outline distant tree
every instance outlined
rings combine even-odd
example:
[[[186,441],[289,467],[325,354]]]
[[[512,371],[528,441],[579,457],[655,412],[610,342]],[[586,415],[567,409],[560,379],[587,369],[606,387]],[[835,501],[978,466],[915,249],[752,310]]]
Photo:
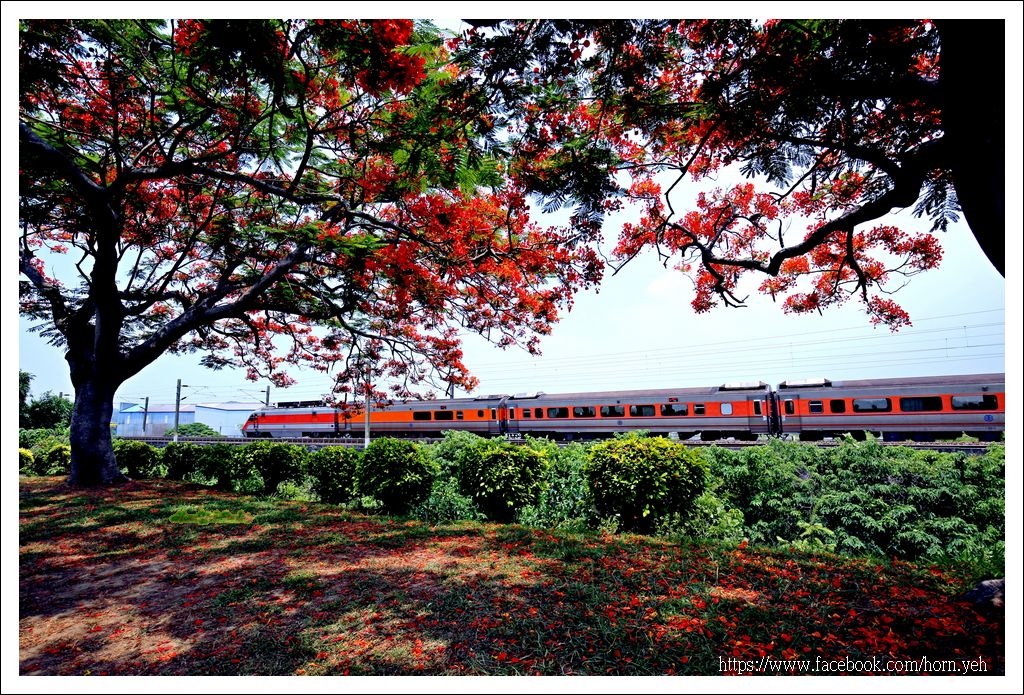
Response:
[[[214,368],[237,363],[281,386],[290,383],[285,363],[308,363],[323,371],[338,363],[339,399],[365,380],[395,379],[395,395],[413,395],[435,383],[475,384],[464,365],[456,325],[480,333],[498,344],[535,346],[577,289],[599,279],[601,264],[572,228],[542,228],[530,221],[525,191],[508,175],[507,157],[494,147],[489,104],[452,62],[434,27],[405,20],[348,21],[258,20],[23,20],[20,27],[20,261],[23,314],[38,321],[46,338],[64,347],[76,396],[71,431],[71,485],[107,484],[125,479],[114,462],[109,425],[116,388],[164,353],[202,350],[201,364]],[[61,253],[68,258],[55,268],[50,262]]]
[[[69,400],[48,391],[38,398],[34,398],[25,406],[22,427],[29,429],[48,429],[65,428],[70,426],[74,404]]]
[[[19,370],[19,427],[25,427],[26,408],[32,382],[34,375],[24,371]]]
[[[962,213],[994,267],[1004,273],[1004,22],[987,20],[643,20],[558,20],[484,21],[462,35],[460,57],[482,75],[508,111],[525,109],[525,121],[510,137],[509,147],[519,148],[523,185],[543,193],[549,208],[575,203],[578,224],[591,224],[630,203],[640,210],[622,225],[614,259],[618,265],[651,248],[693,278],[696,290],[693,306],[700,313],[718,304],[743,305],[737,286],[745,274],[766,274],[759,291],[783,299],[785,311],[809,313],[859,296],[872,320],[896,328],[910,322],[907,314],[886,295],[908,276],[937,266],[943,254],[934,235],[908,232],[876,222],[888,212],[906,207],[931,220],[931,231],[943,230]],[[735,185],[702,187],[692,200],[683,199],[684,181],[714,182],[728,166],[751,178]]]
[[[196,422],[179,425],[179,427],[168,430],[166,434],[172,437],[177,430],[178,436],[195,437],[218,437],[222,434],[205,423],[200,423]]]

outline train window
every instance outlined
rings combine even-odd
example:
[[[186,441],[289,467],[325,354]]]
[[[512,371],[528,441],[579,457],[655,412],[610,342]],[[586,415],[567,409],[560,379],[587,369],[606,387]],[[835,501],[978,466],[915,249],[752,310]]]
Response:
[[[629,413],[631,417],[651,417],[655,415],[655,410],[654,405],[631,405],[629,409]]]
[[[434,420],[445,421],[454,420],[454,411],[446,411],[433,411]]]
[[[694,407],[693,414],[696,416],[701,416],[705,415],[705,404],[701,403],[693,403]]]
[[[600,406],[600,413],[601,417],[623,417],[625,413],[624,407],[620,405],[613,406]]]
[[[733,407],[732,403],[721,403],[721,415],[733,415]]]
[[[463,420],[464,418],[464,411],[460,410],[459,411],[455,411],[456,413],[456,419],[459,420]]]
[[[752,401],[753,405],[753,409],[754,415],[758,416],[762,415],[762,403],[760,400]]]
[[[820,414],[824,412],[823,402],[819,400],[812,400],[808,402],[809,413],[814,414]]]
[[[688,405],[684,403],[673,403],[671,404],[661,404],[661,416],[688,416]]]
[[[831,399],[829,402],[829,408],[831,413],[835,414],[842,413],[846,413],[846,404],[845,400],[841,399]]]
[[[523,408],[522,411],[522,418],[527,419],[531,418],[531,412],[529,408]]]
[[[484,417],[484,410],[480,409],[477,412],[477,417],[482,418]]]
[[[537,418],[542,418],[544,417],[543,410],[542,408],[535,408],[534,411],[534,416]]]
[[[878,398],[874,399],[868,398],[862,398],[860,399],[853,399],[853,408],[854,412],[890,412],[892,409],[891,400],[887,398]]]
[[[596,417],[596,408],[588,406],[584,407],[577,406],[573,408],[572,412],[573,418],[591,418]]]
[[[790,415],[795,414],[795,401],[792,399],[786,399],[784,402],[784,410],[785,414]]]
[[[900,411],[905,412],[942,411],[942,399],[938,396],[931,396],[929,397],[910,397],[900,398]]]
[[[430,411],[413,411],[413,420],[422,421],[431,419],[431,415]]]
[[[495,418],[496,420],[497,413],[495,407],[491,409],[490,419],[494,420]]]
[[[547,418],[568,418],[569,412],[567,407],[553,407],[547,409]]]
[[[998,410],[998,402],[995,395],[985,394],[987,395],[969,395],[953,396],[951,400],[952,408],[956,410]]]
[[[508,413],[508,418],[511,419],[516,419],[516,415],[515,408],[509,408]]]

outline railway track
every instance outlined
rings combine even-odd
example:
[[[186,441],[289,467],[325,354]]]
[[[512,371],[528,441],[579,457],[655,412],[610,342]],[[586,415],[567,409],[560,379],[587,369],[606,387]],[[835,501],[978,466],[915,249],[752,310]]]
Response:
[[[239,437],[179,437],[178,442],[202,445],[218,444],[243,445],[259,441],[304,445],[312,450],[328,446],[343,446],[363,449],[363,439],[297,437],[299,438],[254,439]],[[881,446],[901,446],[913,449],[940,451],[955,453],[980,454],[985,452],[990,443],[982,442],[877,442]],[[713,446],[736,450],[765,444],[770,440],[742,441],[730,440],[704,441],[692,440],[680,440],[688,446],[699,448]],[[174,441],[172,437],[140,436],[130,436],[121,438],[144,442],[156,447],[162,447]],[[805,444],[826,448],[838,447],[841,443],[837,440],[806,441]],[[443,441],[439,438],[414,438],[415,442],[427,444]],[[525,442],[525,440],[512,439],[513,442]],[[556,442],[561,446],[570,442]]]

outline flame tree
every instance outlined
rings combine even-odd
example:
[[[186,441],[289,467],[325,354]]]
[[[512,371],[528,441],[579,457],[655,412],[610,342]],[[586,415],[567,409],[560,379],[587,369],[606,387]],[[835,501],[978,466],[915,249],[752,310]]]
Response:
[[[463,35],[462,59],[483,74],[506,103],[522,105],[523,117],[517,130],[521,176],[553,206],[580,199],[602,214],[631,204],[636,212],[620,227],[613,264],[621,264],[651,248],[694,281],[693,308],[700,313],[718,305],[744,305],[740,280],[749,276],[759,291],[780,299],[786,312],[815,312],[857,297],[872,321],[896,329],[909,323],[908,314],[887,295],[905,284],[906,277],[937,266],[943,254],[935,234],[963,214],[981,247],[1000,274],[1004,272],[1004,25],[1003,21],[729,20],[533,20],[478,23]],[[883,215],[906,207],[929,221],[923,230],[908,231],[878,222]],[[739,184],[714,183],[730,169]]]
[[[199,351],[208,367],[234,364],[287,385],[286,363],[307,363],[325,371],[337,363],[339,390],[385,374],[394,384],[393,396],[406,396],[441,380],[471,388],[474,380],[463,365],[455,325],[479,332],[498,344],[533,347],[577,289],[599,280],[601,265],[577,230],[539,227],[529,219],[525,191],[507,176],[500,150],[492,154],[494,122],[486,101],[452,62],[435,28],[405,20],[345,21],[73,21],[25,20],[20,28],[20,229],[21,311],[41,323],[49,340],[64,347],[75,394],[70,485],[110,484],[124,479],[114,460],[109,424],[117,387],[164,353]]]
[[[744,303],[740,281],[761,276],[758,291],[780,298],[785,312],[819,311],[857,297],[873,322],[899,328],[910,318],[888,295],[905,277],[936,267],[943,253],[934,234],[962,213],[996,269],[1003,270],[1003,94],[976,75],[1001,75],[1004,29],[1000,21],[543,20],[488,22],[445,41],[430,24],[396,20],[41,21],[22,21],[20,33],[20,237],[23,314],[36,318],[51,341],[64,346],[76,394],[72,428],[72,485],[119,481],[108,428],[116,387],[165,352],[199,351],[208,367],[238,364],[286,385],[285,365],[306,363],[324,371],[336,364],[339,392],[385,375],[400,397],[444,381],[472,387],[454,328],[458,323],[501,344],[534,347],[577,291],[601,279],[599,243],[610,213],[634,211],[620,227],[612,261],[617,266],[651,247],[694,280],[694,310]],[[877,222],[890,210],[913,207],[932,229],[910,232]],[[528,215],[531,195],[549,208],[575,207],[566,225],[541,226]],[[707,184],[729,169],[749,178],[729,186]],[[696,181],[698,194],[682,201],[683,181]]]

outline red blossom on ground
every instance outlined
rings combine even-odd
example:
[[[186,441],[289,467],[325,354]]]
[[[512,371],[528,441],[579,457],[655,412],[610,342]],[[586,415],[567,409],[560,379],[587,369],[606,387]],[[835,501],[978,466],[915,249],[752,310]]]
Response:
[[[682,546],[651,538],[583,536],[489,524],[459,524],[431,528],[421,523],[368,517],[327,505],[298,502],[266,502],[169,481],[136,482],[115,491],[70,491],[54,478],[21,479],[20,673],[70,676],[104,672],[114,675],[516,675],[718,675],[722,659],[869,659],[981,659],[989,675],[1004,670],[1002,617],[982,614],[958,599],[965,581],[938,568],[783,551]],[[173,510],[186,504],[245,509],[255,516],[252,525],[192,526],[168,522]]]

